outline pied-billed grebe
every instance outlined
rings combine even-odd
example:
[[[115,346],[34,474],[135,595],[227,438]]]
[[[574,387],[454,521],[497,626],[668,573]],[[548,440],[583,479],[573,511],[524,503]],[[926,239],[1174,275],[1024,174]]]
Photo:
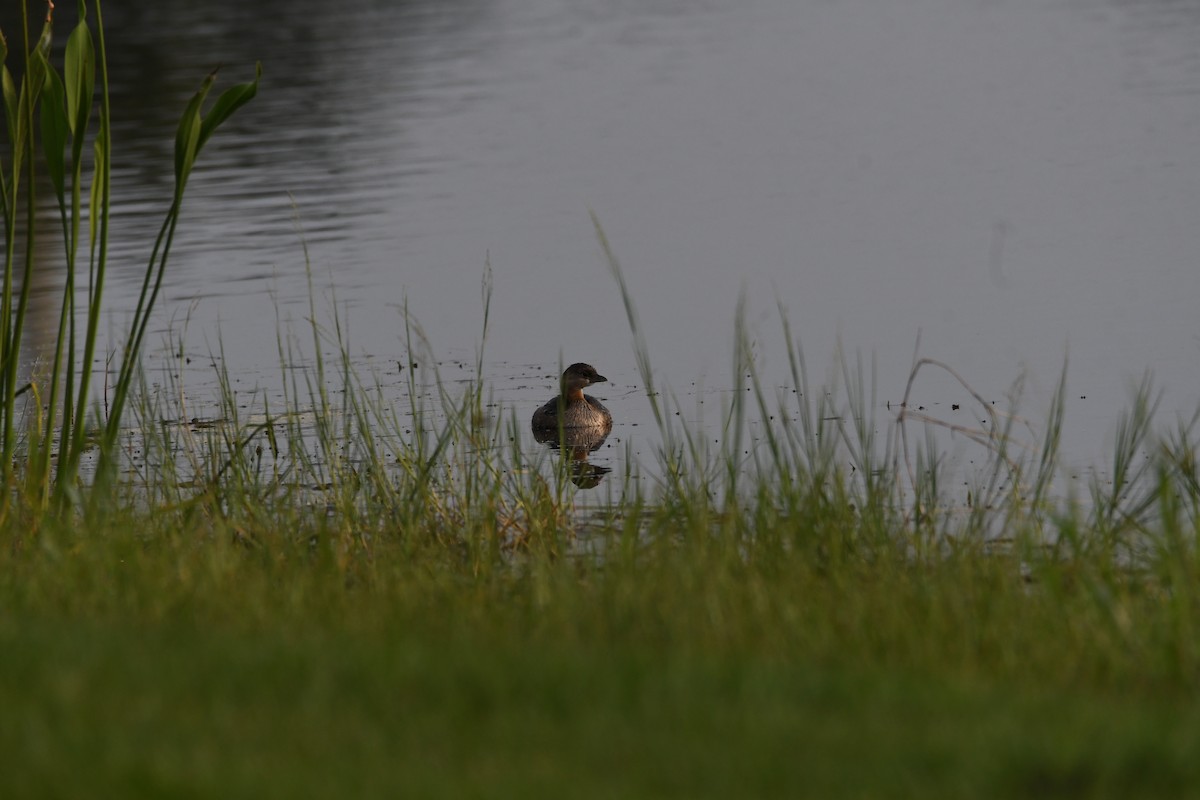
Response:
[[[608,380],[603,376],[598,374],[594,367],[584,363],[576,363],[569,366],[562,375],[560,383],[560,394],[535,411],[532,418],[533,430],[551,430],[577,428],[599,428],[607,432],[612,426],[612,415],[597,399],[582,392],[584,387]]]

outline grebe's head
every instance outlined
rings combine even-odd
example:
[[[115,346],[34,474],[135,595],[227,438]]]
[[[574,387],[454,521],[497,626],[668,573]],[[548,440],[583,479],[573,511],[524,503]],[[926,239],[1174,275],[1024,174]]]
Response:
[[[605,377],[599,374],[591,365],[584,363],[576,363],[569,366],[564,372],[561,379],[561,385],[564,392],[579,390],[595,383],[608,381]]]

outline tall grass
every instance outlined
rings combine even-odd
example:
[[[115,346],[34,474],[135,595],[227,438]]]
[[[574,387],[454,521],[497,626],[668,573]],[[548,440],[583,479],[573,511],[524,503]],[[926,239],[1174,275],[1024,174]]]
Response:
[[[27,500],[36,508],[45,508],[52,498],[79,498],[78,471],[93,422],[92,373],[101,318],[108,258],[112,158],[111,115],[102,4],[94,1],[94,35],[87,2],[78,2],[78,23],[70,33],[62,57],[62,75],[52,62],[53,4],[49,2],[39,36],[31,43],[29,3],[23,0],[19,79],[7,68],[8,46],[0,33],[0,55],[9,158],[0,160],[0,191],[6,244],[0,318],[0,520],[11,512],[16,477]],[[205,112],[203,107],[217,74],[208,74],[182,114],[176,131],[173,196],[146,266],[139,298],[123,347],[111,397],[106,398],[107,418],[93,421],[99,429],[100,463],[92,480],[102,485],[112,478],[112,452],[126,419],[125,412],[147,329],[163,283],[188,181],[200,151],[219,126],[256,94],[260,67],[254,81],[227,89]],[[35,261],[43,245],[35,234],[40,163],[55,194],[62,234],[63,266],[62,297],[51,363],[46,375],[21,376],[19,366]],[[78,309],[80,287],[85,284],[82,264],[86,263],[86,303]],[[17,399],[27,393],[32,396],[23,409]],[[19,236],[17,226],[23,213],[25,226]],[[87,239],[81,242],[83,222],[87,223]],[[24,412],[27,429],[18,426]],[[90,171],[86,153],[91,144]]]
[[[454,617],[477,636],[546,636],[773,658],[848,659],[918,671],[1067,685],[1081,676],[1093,687],[1187,687],[1199,663],[1200,494],[1196,491],[1194,418],[1161,435],[1152,426],[1153,386],[1143,383],[1115,438],[1111,483],[1095,479],[1086,506],[1054,489],[1064,381],[1056,392],[1043,436],[1016,436],[1024,422],[1010,410],[969,438],[985,457],[966,497],[946,492],[948,470],[936,437],[913,434],[947,426],[908,407],[881,417],[868,363],[841,359],[832,386],[816,387],[782,310],[792,384],[770,391],[740,326],[733,397],[723,410],[715,449],[709,432],[678,421],[670,395],[655,395],[661,411],[660,447],[622,483],[615,502],[600,514],[580,513],[566,460],[530,444],[517,408],[490,415],[482,347],[471,379],[459,384],[444,379],[416,321],[408,318],[399,374],[357,374],[344,319],[319,323],[315,304],[307,331],[280,333],[280,367],[286,390],[276,406],[264,395],[247,405],[218,365],[219,407],[211,419],[190,419],[179,386],[157,394],[134,382],[133,420],[118,450],[125,478],[88,530],[58,529],[41,534],[42,547],[128,557],[136,543],[139,575],[125,590],[153,605],[180,602],[223,617],[233,603],[262,624],[294,613],[374,628],[393,612],[416,625],[427,602],[441,608],[427,624]],[[96,587],[72,596],[42,587],[68,608],[124,606]],[[915,360],[913,381],[938,364]],[[491,283],[484,279],[482,315],[489,315]],[[8,527],[10,537],[32,543],[31,534]],[[178,578],[191,588],[181,594],[167,585]],[[278,595],[281,580],[301,595]],[[644,346],[638,362],[653,369]]]
[[[1196,476],[1196,417],[1163,434],[1153,425],[1154,387],[1145,381],[1117,430],[1112,460],[1084,503],[1060,489],[1059,446],[1066,378],[1061,379],[1040,433],[1011,409],[995,410],[950,366],[916,357],[903,406],[879,408],[872,363],[839,356],[826,387],[811,380],[804,350],[781,307],[788,379],[766,378],[738,310],[730,396],[714,428],[687,423],[652,365],[629,282],[597,223],[609,266],[622,292],[658,444],[643,463],[630,463],[611,504],[584,508],[567,459],[529,442],[524,409],[492,411],[484,352],[491,310],[491,272],[482,281],[480,350],[465,382],[444,377],[417,320],[406,312],[397,369],[363,374],[356,368],[347,319],[319,312],[314,288],[307,326],[279,332],[280,396],[236,394],[217,346],[215,413],[191,413],[179,363],[168,364],[157,393],[138,362],[128,386],[129,413],[111,451],[114,481],[89,485],[91,503],[70,514],[42,513],[36,530],[8,518],[0,529],[0,641],[19,658],[0,661],[0,698],[16,726],[0,725],[0,743],[42,778],[20,783],[31,769],[0,771],[0,783],[36,796],[78,774],[106,774],[127,794],[141,777],[122,760],[131,751],[152,762],[164,785],[293,788],[298,795],[323,794],[313,786],[457,789],[504,785],[514,794],[661,796],[664,779],[682,796],[726,796],[747,787],[789,796],[818,782],[821,796],[886,796],[898,776],[947,796],[1023,796],[1062,787],[1077,795],[1179,795],[1200,776],[1191,753],[1200,736],[1194,690],[1200,662],[1200,497]],[[912,407],[925,370],[949,371],[980,407],[981,428],[955,426]],[[947,490],[952,470],[936,432],[950,430],[984,456],[965,496]],[[67,749],[30,722],[47,708],[71,722],[89,744]],[[164,719],[158,709],[187,709],[188,726]],[[195,762],[242,765],[219,775]]]
[[[61,766],[30,718],[53,707],[123,753],[166,748],[165,773],[185,762],[156,736],[146,737],[111,697],[138,694],[145,719],[187,697],[207,758],[242,753],[247,729],[270,728],[269,745],[311,754],[313,741],[364,760],[360,722],[401,738],[391,705],[397,674],[412,685],[400,696],[434,732],[454,737],[453,764],[484,722],[497,725],[479,774],[527,766],[526,733],[550,754],[578,740],[564,728],[657,755],[652,739],[725,721],[758,738],[740,751],[723,726],[688,743],[720,747],[701,766],[770,762],[793,788],[818,773],[795,769],[795,735],[821,742],[809,718],[854,732],[842,754],[854,767],[820,773],[834,790],[865,762],[896,746],[930,771],[928,752],[970,753],[978,773],[949,782],[957,790],[1013,781],[1015,796],[1060,786],[1137,788],[1148,769],[1171,791],[1198,775],[1187,745],[1200,740],[1200,725],[1161,732],[1177,705],[1193,703],[1200,660],[1200,484],[1196,464],[1198,414],[1163,432],[1155,424],[1158,394],[1147,377],[1118,422],[1111,458],[1081,500],[1063,488],[1059,443],[1065,414],[1066,368],[1042,422],[989,404],[954,367],[916,354],[901,405],[880,408],[873,362],[838,354],[827,385],[813,382],[802,344],[781,305],[777,316],[787,347],[783,380],[765,375],[738,304],[728,400],[713,428],[689,423],[652,363],[630,282],[596,217],[594,227],[626,312],[645,402],[654,420],[656,447],[642,464],[629,455],[611,504],[585,503],[569,458],[529,443],[523,409],[494,410],[485,361],[493,289],[490,268],[482,280],[480,345],[467,381],[444,377],[417,319],[406,312],[398,372],[359,372],[345,318],[319,312],[311,277],[308,327],[279,332],[280,395],[238,396],[217,346],[215,414],[191,414],[179,364],[169,364],[156,392],[140,357],[196,155],[221,122],[255,94],[257,80],[228,90],[204,113],[211,74],[186,108],[176,136],[175,190],[149,262],[104,419],[93,415],[90,383],[106,266],[111,158],[100,4],[95,4],[95,50],[85,8],[64,52],[64,78],[51,67],[49,20],[37,42],[25,42],[20,80],[3,71],[10,154],[0,165],[6,244],[0,379],[3,447],[0,570],[0,638],[19,659],[0,661],[1,700],[0,751],[23,753],[58,773],[90,775],[91,764]],[[57,196],[66,268],[53,365],[46,376],[21,377],[18,365],[34,250],[35,162],[42,163]],[[913,407],[921,379],[937,370],[957,381],[987,424],[959,426]],[[938,433],[949,431],[981,455],[964,494]],[[1082,730],[1103,730],[1119,754],[1054,750]],[[288,750],[282,777],[303,790],[307,759]],[[338,788],[399,774],[390,761],[376,773],[352,768]],[[912,721],[944,703],[954,735]],[[99,471],[82,480],[79,464],[94,435],[99,447]],[[212,719],[192,685],[228,691]],[[662,789],[660,757],[646,758],[644,787]],[[977,746],[982,707],[987,729],[998,750]],[[702,781],[680,780],[681,793],[716,792]],[[733,769],[717,789],[740,788],[747,775]],[[623,728],[610,707],[627,710],[643,724]],[[881,786],[852,783],[858,795],[881,794]],[[879,713],[899,715],[890,733]],[[1130,731],[1104,724],[1133,719]]]

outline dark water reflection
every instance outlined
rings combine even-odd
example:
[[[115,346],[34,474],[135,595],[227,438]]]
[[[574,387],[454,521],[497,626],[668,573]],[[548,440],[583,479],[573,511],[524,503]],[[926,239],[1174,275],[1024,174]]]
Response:
[[[480,276],[489,261],[496,277],[487,363],[505,401],[534,408],[561,362],[612,361],[614,436],[635,436],[649,427],[620,298],[598,252],[587,210],[596,210],[624,263],[656,365],[681,397],[727,386],[737,293],[748,291],[750,331],[769,382],[788,386],[774,308],[784,306],[818,376],[838,344],[878,355],[879,406],[901,394],[918,330],[926,353],[953,364],[997,399],[1021,369],[1031,370],[1029,414],[1037,419],[1068,351],[1072,378],[1066,433],[1085,449],[1107,434],[1130,381],[1149,367],[1170,389],[1168,409],[1189,408],[1200,395],[1200,225],[1200,12],[1195,4],[1152,0],[818,2],[709,0],[705,3],[561,0],[254,4],[161,2],[106,5],[115,123],[114,327],[127,315],[169,194],[175,117],[208,69],[221,64],[222,87],[251,77],[256,59],[265,65],[260,95],[209,144],[190,187],[159,329],[188,327],[189,347],[201,354],[225,340],[228,361],[248,382],[273,380],[279,326],[308,316],[307,244],[321,315],[344,314],[353,352],[385,362],[402,351],[405,299],[441,358],[473,353],[481,329]],[[59,5],[63,38],[72,9]],[[928,402],[952,403],[933,385]]]
[[[534,440],[556,452],[565,464],[570,480],[581,489],[593,489],[600,485],[606,475],[612,472],[612,468],[590,462],[589,457],[607,442],[608,430],[592,428],[570,428],[560,431],[553,429],[534,429],[532,432]]]

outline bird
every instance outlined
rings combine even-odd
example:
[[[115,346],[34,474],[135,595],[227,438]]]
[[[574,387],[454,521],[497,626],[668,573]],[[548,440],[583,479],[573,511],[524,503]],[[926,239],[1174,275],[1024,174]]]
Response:
[[[573,363],[563,372],[560,382],[560,393],[535,411],[532,418],[533,431],[585,428],[607,432],[612,428],[612,415],[598,399],[583,393],[584,387],[608,380],[587,363]]]

